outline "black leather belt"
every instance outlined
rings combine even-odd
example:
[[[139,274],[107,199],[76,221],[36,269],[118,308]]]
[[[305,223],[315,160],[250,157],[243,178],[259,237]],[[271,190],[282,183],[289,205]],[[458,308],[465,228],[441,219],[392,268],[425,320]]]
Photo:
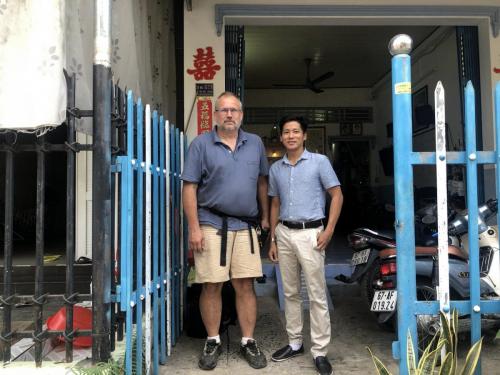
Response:
[[[253,254],[255,253],[252,232],[252,228],[256,228],[258,224],[258,218],[250,217],[240,217],[226,214],[220,211],[213,208],[204,207],[212,213],[222,218],[221,248],[220,257],[220,266],[226,266],[226,256],[227,242],[228,222],[228,218],[230,217],[238,219],[248,224],[248,230],[250,238],[251,252]]]
[[[311,221],[305,222],[296,222],[281,220],[280,223],[286,226],[291,229],[308,229],[320,227],[320,226],[324,225],[324,219],[320,219],[318,220]]]

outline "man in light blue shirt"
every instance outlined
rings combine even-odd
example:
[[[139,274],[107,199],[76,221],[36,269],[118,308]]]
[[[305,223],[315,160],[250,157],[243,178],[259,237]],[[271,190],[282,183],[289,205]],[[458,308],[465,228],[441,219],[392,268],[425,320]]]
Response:
[[[272,355],[272,360],[277,362],[286,360],[304,352],[302,334],[303,323],[302,318],[302,303],[300,294],[301,270],[304,275],[310,304],[311,350],[318,373],[322,375],[332,374],[332,368],[327,358],[327,347],[330,342],[331,334],[330,318],[326,295],[327,291],[324,268],[325,250],[332,237],[341,209],[343,199],[339,181],[327,157],[323,155],[308,152],[303,145],[307,138],[307,123],[303,117],[288,116],[281,119],[279,124],[281,141],[286,149],[286,155],[272,165],[269,174],[269,188],[268,195],[272,197],[270,218],[271,230],[271,241],[269,257],[273,262],[279,262],[284,292],[286,325],[289,343]],[[332,199],[330,204],[329,217],[325,219],[325,192],[328,192]]]

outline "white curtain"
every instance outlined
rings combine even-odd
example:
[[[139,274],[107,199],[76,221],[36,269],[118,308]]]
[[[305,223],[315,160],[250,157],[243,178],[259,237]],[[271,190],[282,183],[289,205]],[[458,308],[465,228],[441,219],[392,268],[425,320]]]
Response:
[[[94,40],[94,2],[87,0],[28,0],[24,1],[0,0],[0,129],[42,130],[59,125],[65,120],[66,104],[66,85],[63,74],[63,68],[76,76],[76,106],[81,109],[92,109],[92,71]],[[151,103],[154,109],[167,110],[169,87],[168,67],[174,60],[168,56],[169,35],[172,28],[172,1],[139,0],[112,1],[112,64],[113,78],[122,88],[133,89],[135,96],[141,96],[144,103]],[[77,130],[91,135],[92,119],[77,120]]]
[[[29,129],[44,128],[48,126],[56,126],[65,120],[66,104],[66,87],[63,71],[65,61],[64,38],[64,1],[12,1],[0,0],[0,128]]]

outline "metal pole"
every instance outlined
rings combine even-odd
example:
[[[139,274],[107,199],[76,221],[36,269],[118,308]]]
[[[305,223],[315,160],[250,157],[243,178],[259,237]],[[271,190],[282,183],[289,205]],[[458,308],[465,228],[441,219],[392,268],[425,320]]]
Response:
[[[66,280],[65,290],[66,288],[66,334],[67,338],[65,342],[66,356],[66,362],[70,364],[73,360],[73,342],[68,336],[72,335],[73,327],[73,304],[74,276],[75,246],[75,157],[74,150],[68,146],[67,155],[67,173],[66,212]],[[68,108],[75,108],[75,97],[76,77],[74,74],[67,80],[68,88]],[[70,145],[75,142],[75,120],[74,116],[67,116],[67,143]]]
[[[465,129],[466,151],[466,176],[467,196],[468,222],[469,246],[469,271],[471,313],[471,345],[477,342],[481,337],[481,311],[480,304],[481,300],[480,281],[481,281],[479,259],[478,227],[477,220],[479,214],[478,209],[478,174],[476,133],[475,94],[474,88],[470,80],[465,87]],[[474,374],[481,374],[481,358],[480,357]]]
[[[393,114],[394,154],[394,172],[396,215],[395,227],[398,251],[397,264],[397,297],[399,353],[394,353],[399,355],[400,365],[399,369],[401,374],[408,374],[406,355],[407,337],[408,329],[411,334],[415,348],[417,348],[417,334],[415,316],[416,287],[415,266],[415,248],[413,182],[413,171],[410,161],[412,145],[411,96],[411,60],[409,54],[412,48],[412,41],[409,36],[403,34],[393,37],[388,45],[392,57],[392,92]]]
[[[93,337],[92,356],[93,362],[106,362],[110,357],[111,277],[110,271],[111,267],[111,70],[110,66],[111,46],[111,4],[109,0],[95,0],[95,42],[93,73],[93,137],[92,192],[93,201],[92,208],[92,221],[93,293],[92,297],[93,307]]]
[[[13,217],[14,195],[14,159],[12,149],[5,152],[5,191],[4,242],[4,250],[3,303],[3,328],[2,332],[3,344],[3,362],[9,362],[11,355],[11,323],[12,301],[11,295],[12,291],[12,261],[13,239]]]
[[[43,293],[44,267],[44,248],[45,198],[46,156],[43,148],[44,140],[41,136],[39,148],[37,152],[37,180],[36,203],[36,258],[35,263],[36,267],[35,272],[35,294],[33,300],[35,302],[34,311],[34,318],[35,358],[36,366],[40,367],[42,363],[43,337],[43,304],[45,300]]]

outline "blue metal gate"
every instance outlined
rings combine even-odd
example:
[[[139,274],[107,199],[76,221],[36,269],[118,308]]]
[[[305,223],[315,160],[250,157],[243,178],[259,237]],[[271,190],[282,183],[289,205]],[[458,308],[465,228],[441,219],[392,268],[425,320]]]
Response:
[[[496,165],[496,193],[500,197],[500,154],[498,148],[500,144],[500,82],[495,88],[495,111],[496,115],[495,138],[496,145],[494,151],[477,151],[476,144],[475,92],[470,81],[465,88],[465,138],[466,150],[459,152],[448,152],[437,157],[448,164],[458,164],[465,165],[467,182],[467,196],[469,244],[469,266],[470,300],[452,301],[440,306],[440,301],[417,301],[416,290],[413,182],[413,169],[408,166],[436,164],[437,152],[412,152],[411,67],[411,39],[404,35],[398,35],[391,40],[390,48],[392,56],[392,84],[395,184],[396,222],[395,222],[398,253],[397,259],[398,323],[398,341],[393,343],[393,356],[400,360],[400,374],[408,374],[406,357],[407,333],[411,333],[415,348],[417,338],[416,319],[417,315],[437,315],[440,310],[446,313],[456,308],[460,315],[471,315],[471,343],[477,342],[481,337],[481,314],[500,313],[500,300],[481,300],[478,237],[478,196],[477,175],[478,165],[491,164]],[[481,368],[479,362],[476,373],[481,373]],[[499,213],[496,222],[500,222]]]
[[[182,329],[182,318],[184,307],[185,272],[184,229],[181,202],[181,186],[180,175],[183,158],[185,140],[183,134],[148,105],[144,107],[140,98],[135,102],[130,90],[127,97],[126,154],[117,157],[113,170],[115,174],[115,272],[117,277],[116,300],[120,311],[125,314],[125,336],[126,342],[125,365],[126,374],[141,374],[144,368],[146,374],[159,374],[158,365],[166,363],[172,345],[176,343]]]

